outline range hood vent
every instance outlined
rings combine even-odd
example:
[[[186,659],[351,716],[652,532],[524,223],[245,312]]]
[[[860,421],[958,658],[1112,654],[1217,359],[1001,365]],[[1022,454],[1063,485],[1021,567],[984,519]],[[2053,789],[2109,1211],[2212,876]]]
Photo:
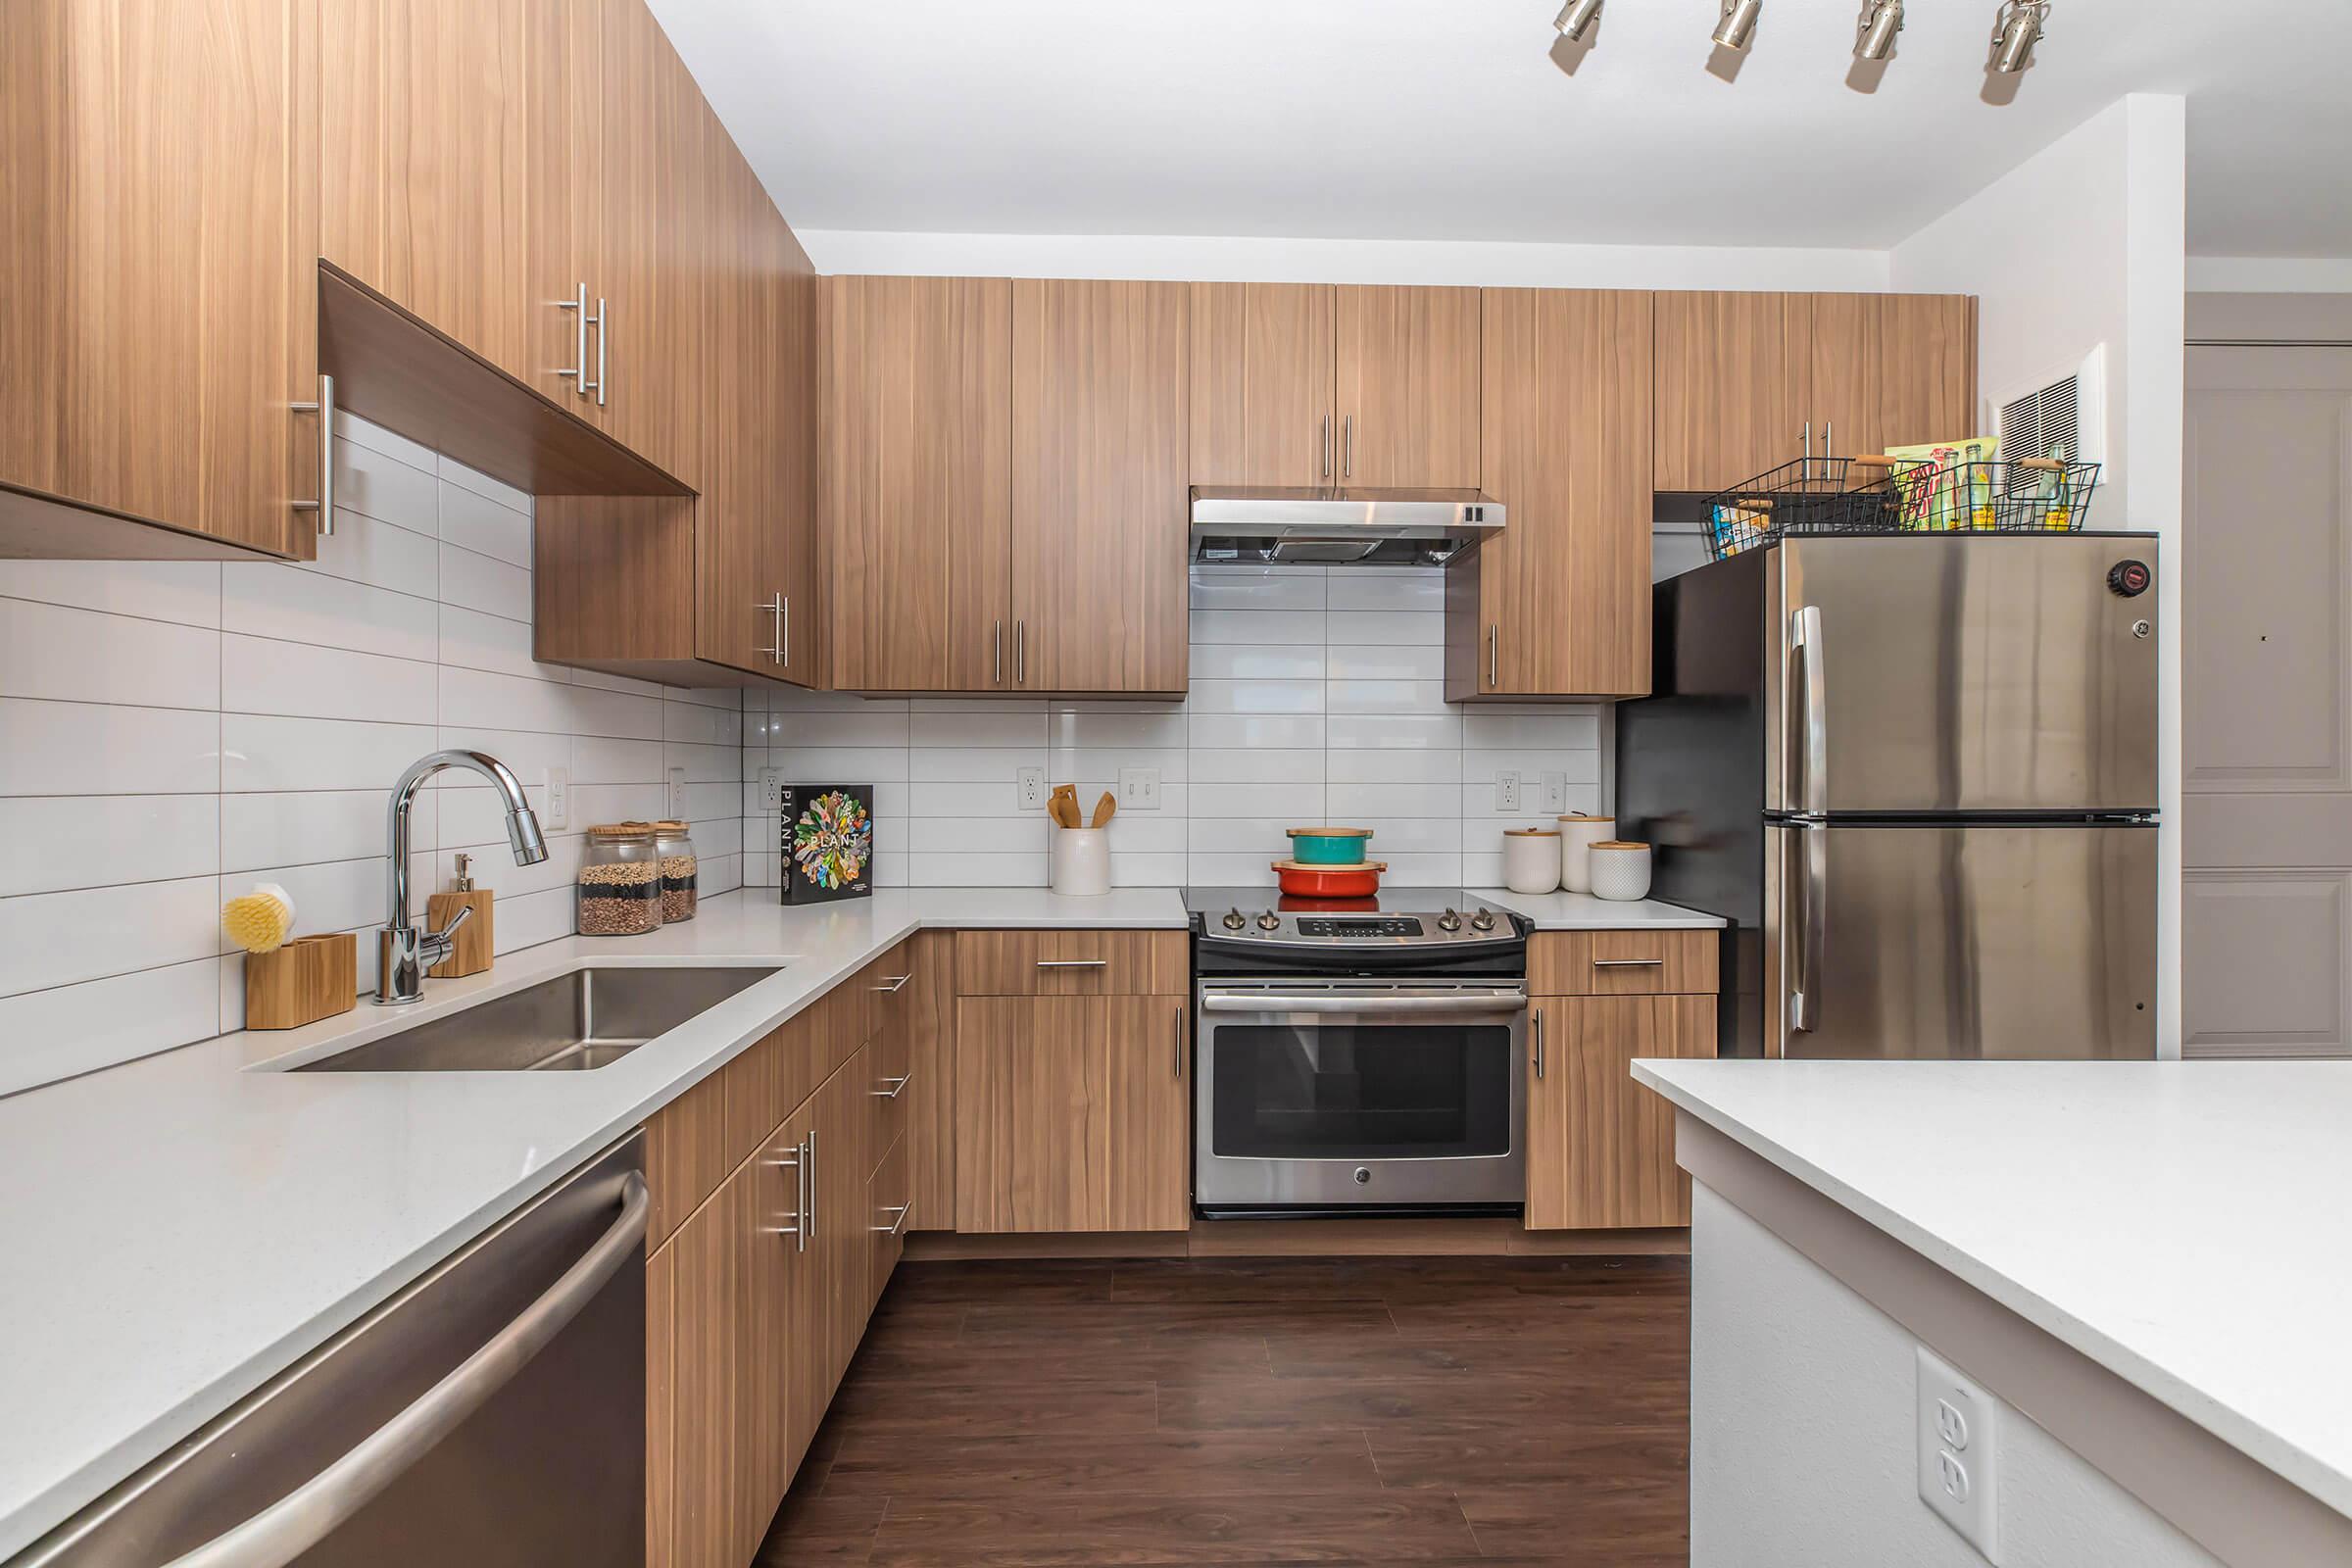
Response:
[[[1504,506],[1478,492],[1466,490],[1284,489],[1280,488],[1235,489],[1197,487],[1192,491],[1191,529],[1194,562],[1203,564],[1440,566],[1471,550],[1504,525]]]

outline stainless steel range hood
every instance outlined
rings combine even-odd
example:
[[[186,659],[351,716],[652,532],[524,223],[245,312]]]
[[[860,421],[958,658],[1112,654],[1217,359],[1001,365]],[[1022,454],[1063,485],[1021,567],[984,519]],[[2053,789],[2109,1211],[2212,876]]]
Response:
[[[1504,527],[1504,506],[1474,490],[1222,488],[1197,487],[1191,491],[1192,557],[1195,563],[1380,565],[1437,565],[1454,559]]]

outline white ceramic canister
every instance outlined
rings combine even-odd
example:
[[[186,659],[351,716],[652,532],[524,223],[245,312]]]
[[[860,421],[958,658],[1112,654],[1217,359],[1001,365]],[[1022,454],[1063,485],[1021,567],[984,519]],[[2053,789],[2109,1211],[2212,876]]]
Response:
[[[1637,902],[1647,896],[1651,881],[1652,852],[1648,844],[1623,841],[1602,841],[1592,846],[1590,852],[1591,893],[1601,899],[1620,902]]]
[[[1616,825],[1612,816],[1571,814],[1558,817],[1562,859],[1560,885],[1566,892],[1589,893],[1592,891],[1589,867],[1589,852],[1593,843],[1615,839]]]
[[[1106,828],[1066,828],[1054,830],[1050,853],[1050,879],[1052,891],[1060,895],[1101,896],[1110,892],[1110,873]]]
[[[1515,829],[1504,832],[1504,881],[1512,892],[1524,894],[1545,894],[1558,889],[1561,863],[1557,830],[1549,829]]]

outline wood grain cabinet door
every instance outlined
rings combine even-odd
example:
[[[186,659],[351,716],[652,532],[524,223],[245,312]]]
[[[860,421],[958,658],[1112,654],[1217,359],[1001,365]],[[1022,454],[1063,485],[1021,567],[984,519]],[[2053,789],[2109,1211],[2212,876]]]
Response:
[[[544,395],[570,404],[576,384],[555,371],[579,366],[577,316],[561,308],[595,271],[577,242],[589,230],[600,137],[577,135],[577,105],[593,98],[601,42],[597,28],[580,24],[568,0],[323,0],[320,50],[323,76],[334,88],[321,96],[321,257],[345,272]]]
[[[1315,487],[1335,482],[1338,465],[1335,401],[1335,289],[1329,284],[1200,283],[1191,290],[1191,483],[1205,486]]]
[[[1965,296],[1868,294],[1817,294],[1811,297],[1810,407],[1821,453],[1838,456],[1879,453],[1889,445],[1911,445],[1977,434],[1975,300]]]
[[[1012,283],[1012,455],[1011,589],[1016,634],[1008,658],[1012,688],[1028,692],[1176,693],[1186,689],[1188,664],[1189,551],[1187,511],[1188,284],[1019,279]]]
[[[1656,491],[1707,492],[1732,486],[1803,456],[1809,397],[1812,296],[1791,294],[1718,292],[1660,292],[1653,295],[1653,484]],[[1823,433],[1817,425],[1812,432],[1816,456]]]
[[[822,505],[830,579],[832,685],[858,691],[988,691],[1012,687],[1011,533],[1011,290],[1005,279],[839,276],[824,281],[824,497]]]
[[[318,496],[317,417],[289,407],[317,397],[318,0],[9,0],[0,21],[0,483],[265,552],[309,555],[316,520],[289,504]],[[79,523],[66,514],[44,524],[43,555],[73,556]],[[139,539],[93,517],[91,533]]]
[[[1107,998],[1104,1039],[1103,1151],[1107,1163],[1103,1209],[1098,1228],[1112,1231],[1181,1231],[1189,1228],[1191,1156],[1188,1001],[1180,995]]]
[[[745,1449],[743,1425],[756,1393],[739,1386],[748,1301],[745,1240],[754,1196],[747,1168],[730,1177],[682,1224],[665,1250],[673,1254],[671,1552],[672,1568],[740,1568],[758,1542],[747,1543],[745,1490],[756,1461]]]
[[[1335,290],[1336,407],[1339,422],[1339,483],[1362,487],[1477,488],[1481,482],[1479,426],[1480,305],[1476,288],[1341,285]]]
[[[1641,697],[1649,687],[1651,305],[1645,291],[1483,290],[1481,432],[1483,488],[1506,506],[1503,533],[1448,571],[1475,581],[1475,594],[1449,594],[1447,697],[1456,700],[1486,696]]]
[[[703,327],[704,418],[700,491],[695,508],[695,654],[702,659],[768,676],[781,671],[776,639],[783,629],[781,609],[765,609],[783,589],[775,577],[768,538],[778,498],[772,442],[780,420],[777,332],[763,251],[765,195],[750,169],[713,118],[706,125],[710,180]]]
[[[1632,1078],[1630,1063],[1637,1057],[1713,1057],[1717,1002],[1713,996],[1609,997],[1544,997],[1532,1002],[1527,1144],[1528,1176],[1527,1228],[1549,1229],[1681,1226],[1690,1224],[1689,1183],[1675,1163],[1672,1106]]]

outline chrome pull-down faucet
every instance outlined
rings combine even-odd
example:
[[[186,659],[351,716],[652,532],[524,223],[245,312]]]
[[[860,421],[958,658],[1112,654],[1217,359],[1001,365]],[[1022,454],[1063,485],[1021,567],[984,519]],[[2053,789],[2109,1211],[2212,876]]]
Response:
[[[428,755],[409,766],[393,789],[387,811],[388,919],[378,934],[379,977],[374,1002],[385,1006],[420,1001],[423,972],[447,959],[454,946],[454,934],[472,910],[465,908],[444,932],[426,934],[409,918],[410,812],[416,793],[427,778],[449,767],[463,767],[480,773],[502,794],[507,809],[507,831],[516,864],[526,865],[543,861],[548,854],[541,830],[518,780],[507,766],[488,754],[452,749]]]

